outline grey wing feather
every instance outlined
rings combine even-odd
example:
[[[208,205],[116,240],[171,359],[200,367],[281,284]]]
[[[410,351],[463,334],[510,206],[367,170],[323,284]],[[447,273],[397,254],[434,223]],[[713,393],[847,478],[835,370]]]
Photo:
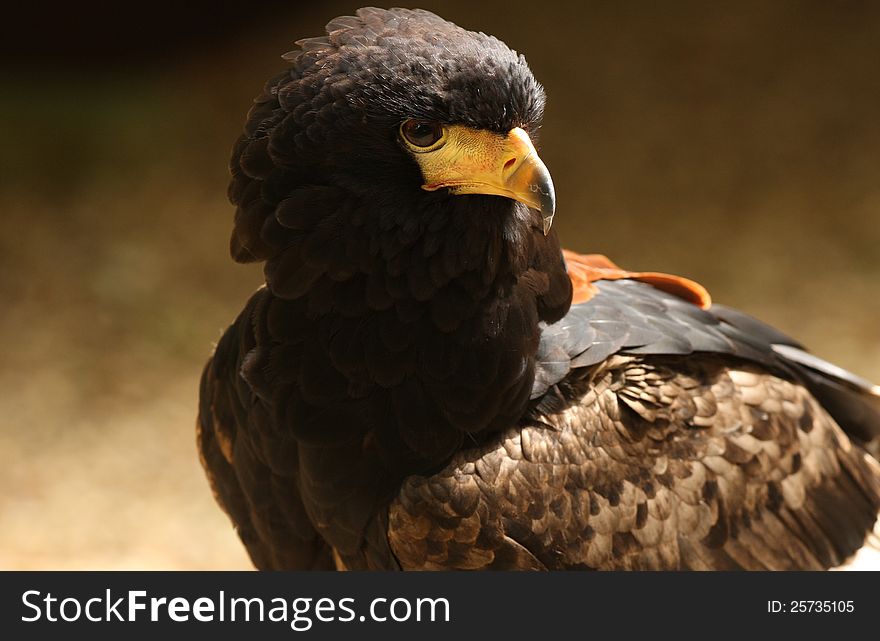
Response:
[[[598,294],[585,303],[573,306],[568,314],[560,321],[543,329],[537,360],[538,375],[531,397],[539,397],[551,386],[562,380],[569,373],[562,366],[567,357],[568,369],[593,366],[616,353],[639,354],[685,355],[697,352],[728,354],[769,365],[777,359],[768,346],[761,351],[758,343],[745,332],[725,324],[716,316],[672,295],[635,281],[598,281]]]

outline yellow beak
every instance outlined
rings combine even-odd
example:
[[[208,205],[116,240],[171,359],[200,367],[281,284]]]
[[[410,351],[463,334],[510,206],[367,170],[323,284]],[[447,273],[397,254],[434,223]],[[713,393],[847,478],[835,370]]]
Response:
[[[425,181],[421,188],[431,192],[446,187],[452,194],[481,194],[504,196],[523,203],[542,214],[544,235],[549,234],[555,210],[555,191],[549,171],[539,157],[527,133],[522,128],[513,128],[507,135],[455,125],[445,126],[443,144],[422,152],[416,147],[410,147],[414,157],[420,167]]]

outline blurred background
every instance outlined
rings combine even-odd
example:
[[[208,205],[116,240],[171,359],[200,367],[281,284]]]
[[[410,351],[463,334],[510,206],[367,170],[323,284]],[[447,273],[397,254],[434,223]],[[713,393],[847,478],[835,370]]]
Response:
[[[120,14],[79,3],[27,9],[0,42],[0,454],[0,568],[198,569],[251,567],[229,523],[214,503],[198,463],[194,440],[198,377],[214,343],[262,279],[259,267],[234,265],[227,250],[233,210],[225,200],[228,153],[252,100],[297,38],[321,34],[328,19],[357,9],[358,2],[148,2]],[[557,228],[567,247],[607,254],[626,268],[680,273],[703,282],[718,301],[745,309],[801,339],[817,353],[880,382],[880,3],[866,1],[586,2],[448,0],[418,3],[465,27],[492,33],[525,54],[550,97],[540,145],[558,190]]]

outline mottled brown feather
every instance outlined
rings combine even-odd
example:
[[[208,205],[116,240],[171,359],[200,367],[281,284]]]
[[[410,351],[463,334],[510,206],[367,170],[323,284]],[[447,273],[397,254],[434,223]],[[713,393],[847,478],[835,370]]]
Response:
[[[713,358],[615,358],[564,382],[559,388],[571,401],[567,409],[548,415],[530,416],[482,448],[461,452],[439,474],[408,478],[390,509],[389,538],[396,556],[405,569],[447,569],[532,568],[532,561],[506,563],[511,538],[547,569],[821,569],[840,564],[860,546],[880,507],[880,480],[861,448],[857,448],[803,387],[748,366]],[[800,420],[807,412],[812,418],[807,431]]]

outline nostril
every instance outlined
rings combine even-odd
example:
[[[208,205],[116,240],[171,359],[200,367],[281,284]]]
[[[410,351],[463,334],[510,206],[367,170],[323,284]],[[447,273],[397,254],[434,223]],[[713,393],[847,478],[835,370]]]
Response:
[[[506,172],[513,167],[513,166],[516,162],[517,159],[515,157],[510,159],[505,163],[503,167],[503,171]]]

